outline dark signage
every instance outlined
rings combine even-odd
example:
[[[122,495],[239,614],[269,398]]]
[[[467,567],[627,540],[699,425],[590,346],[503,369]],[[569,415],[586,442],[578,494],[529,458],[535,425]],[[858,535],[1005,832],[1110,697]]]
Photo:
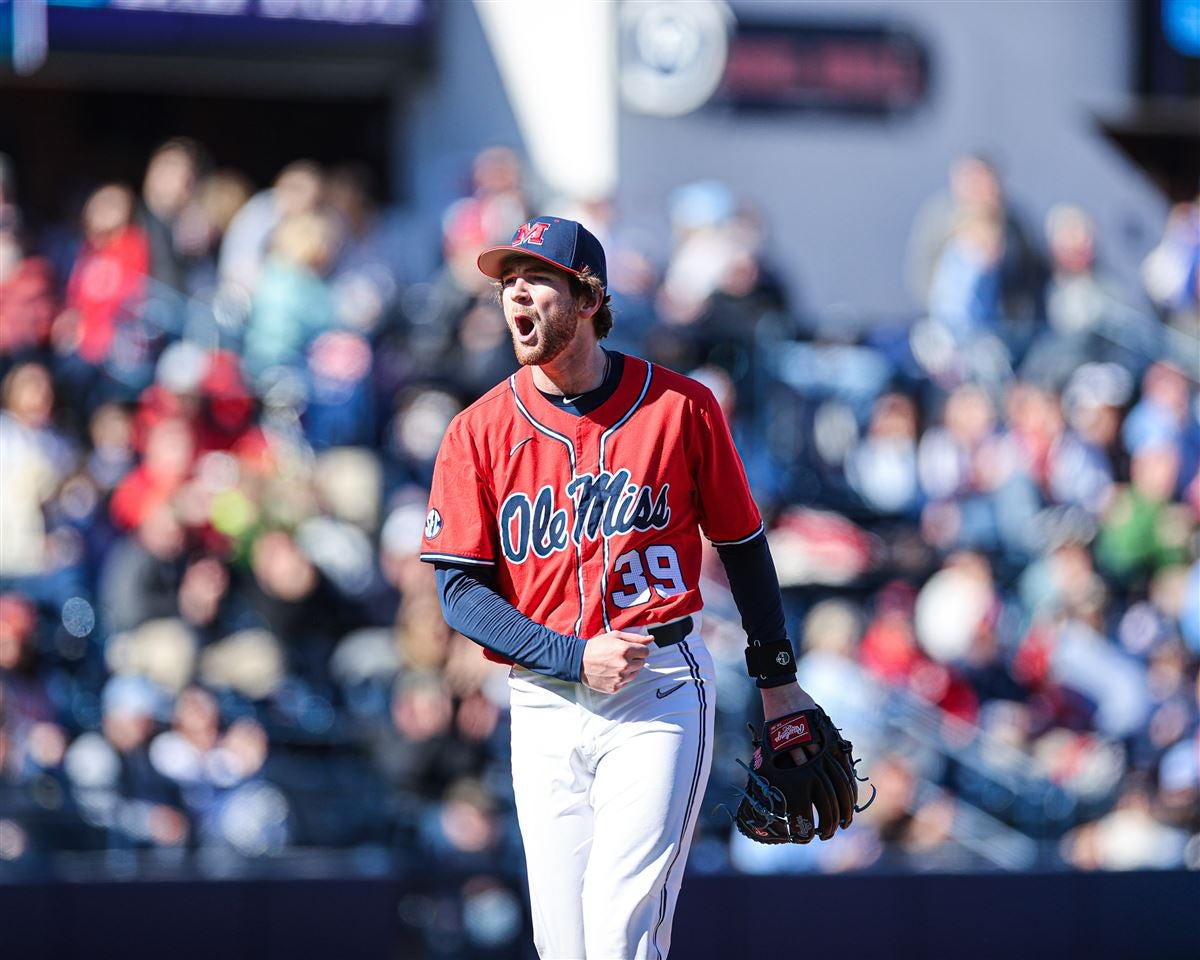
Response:
[[[323,49],[385,49],[416,38],[430,22],[430,0],[16,0],[0,0],[0,17],[12,12],[14,40],[19,46],[22,32],[42,34],[50,51],[125,52],[174,53],[285,52],[298,46],[314,52]]]
[[[740,21],[730,41],[724,76],[712,101],[747,110],[798,110],[887,114],[912,110],[924,101],[930,86],[929,56],[916,35],[891,26],[810,24],[748,23]]]

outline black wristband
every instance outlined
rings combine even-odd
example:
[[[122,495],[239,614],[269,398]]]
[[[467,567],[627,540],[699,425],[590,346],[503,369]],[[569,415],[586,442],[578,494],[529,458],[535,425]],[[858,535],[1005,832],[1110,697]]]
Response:
[[[759,687],[769,687],[780,686],[794,679],[796,672],[795,658],[790,641],[786,638],[768,643],[748,646],[745,651],[746,664],[749,675],[755,678]]]

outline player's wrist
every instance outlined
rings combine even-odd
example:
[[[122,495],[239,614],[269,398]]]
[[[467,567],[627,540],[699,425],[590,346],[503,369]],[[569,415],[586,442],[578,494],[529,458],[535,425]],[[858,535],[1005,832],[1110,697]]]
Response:
[[[568,638],[570,646],[567,675],[563,678],[580,683],[586,683],[584,672],[584,657],[586,646],[586,640],[571,634]]]
[[[790,683],[774,687],[760,689],[765,719],[773,719],[788,713],[812,709],[818,706],[811,696],[793,680]]]

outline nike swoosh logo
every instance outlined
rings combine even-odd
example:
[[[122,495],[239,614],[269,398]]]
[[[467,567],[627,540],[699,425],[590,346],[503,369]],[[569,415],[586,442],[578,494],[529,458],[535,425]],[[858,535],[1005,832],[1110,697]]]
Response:
[[[571,405],[576,403],[584,395],[578,395],[578,396],[571,398],[564,396],[562,399],[562,403],[565,405]]]
[[[510,458],[515,454],[519,448],[534,438],[532,437],[527,437],[516,444],[510,451]]]
[[[687,683],[687,681],[681,681],[674,686],[664,691],[662,688],[656,690],[656,698],[663,699],[675,692]]]

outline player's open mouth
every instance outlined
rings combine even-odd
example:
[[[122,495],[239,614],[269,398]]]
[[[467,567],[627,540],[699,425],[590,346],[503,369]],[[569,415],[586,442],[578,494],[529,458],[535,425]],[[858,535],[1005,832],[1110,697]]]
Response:
[[[519,314],[514,317],[514,323],[516,330],[517,338],[521,343],[526,344],[532,343],[536,338],[536,326],[532,318],[523,314]]]

